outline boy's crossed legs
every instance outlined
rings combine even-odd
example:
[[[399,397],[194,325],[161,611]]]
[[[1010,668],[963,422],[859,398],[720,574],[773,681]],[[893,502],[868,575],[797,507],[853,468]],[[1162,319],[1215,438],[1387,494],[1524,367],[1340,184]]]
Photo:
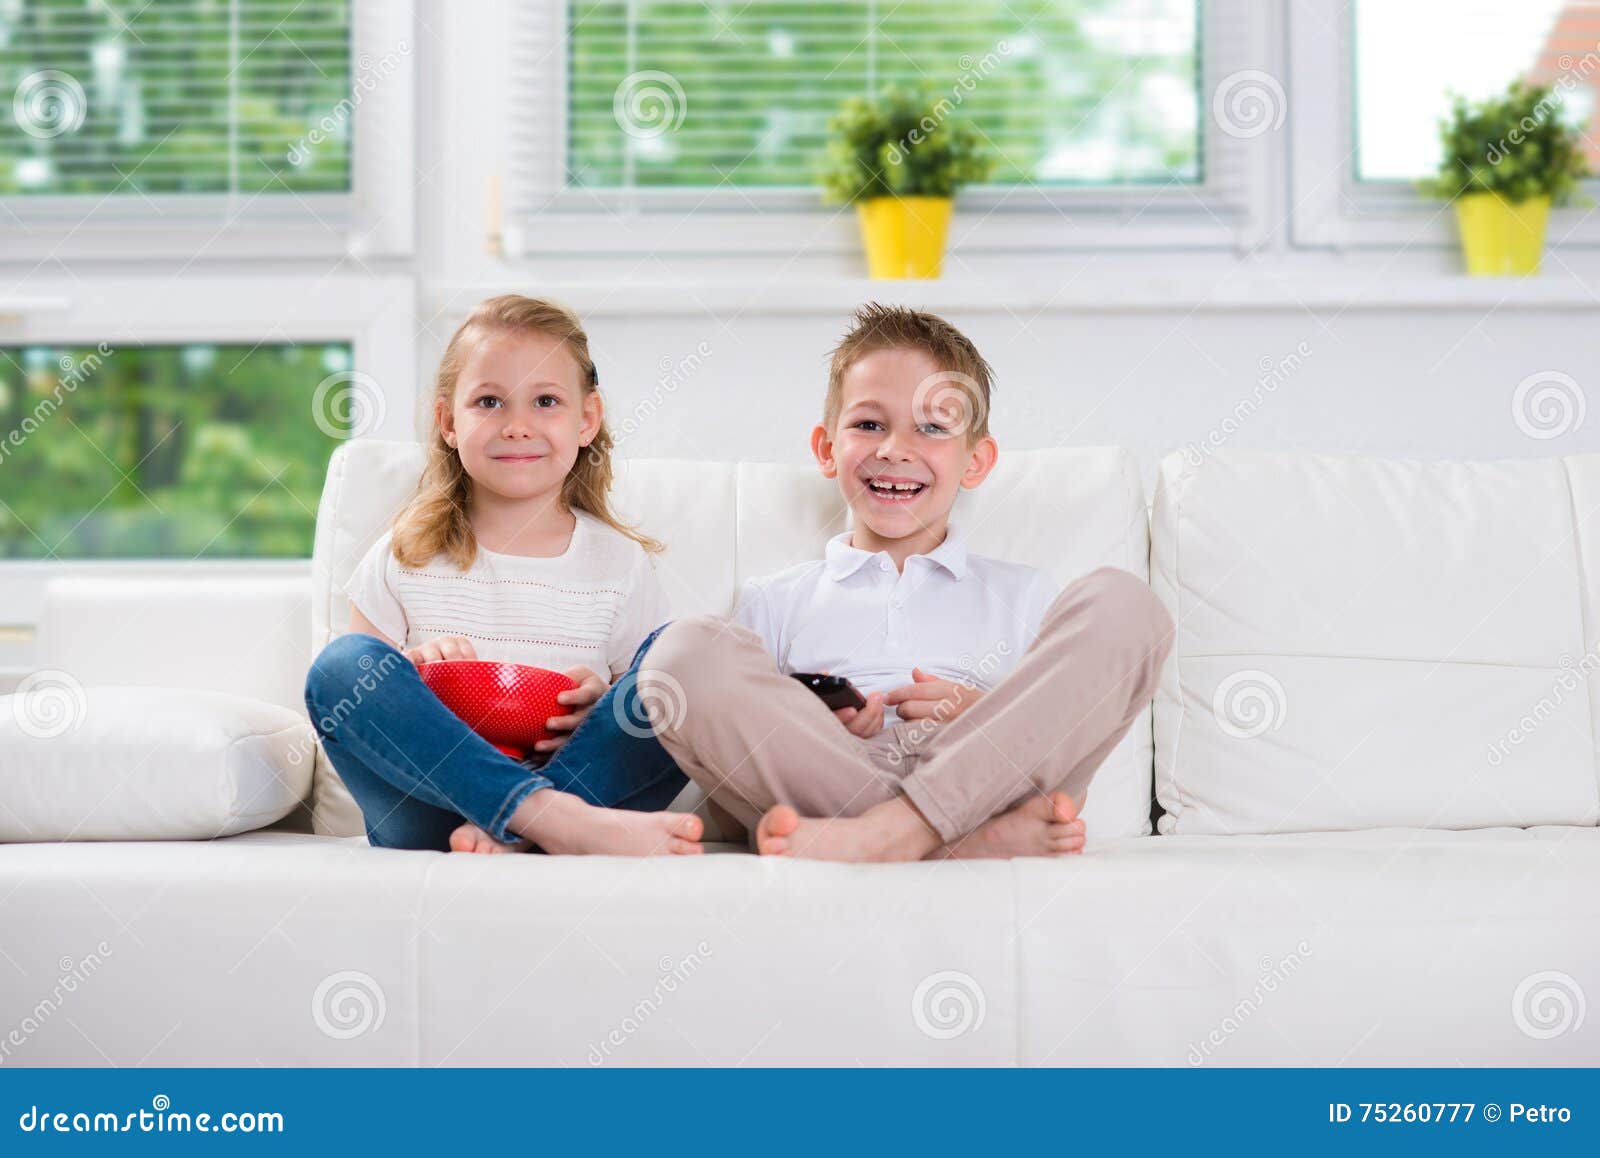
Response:
[[[1173,621],[1148,586],[1126,571],[1104,567],[1070,584],[1051,604],[1036,639],[1007,678],[958,717],[935,728],[905,722],[869,741],[851,736],[816,696],[780,672],[754,634],[709,616],[680,620],[664,631],[641,665],[638,681],[645,703],[683,707],[654,718],[660,741],[679,765],[716,803],[756,833],[762,851],[847,860],[915,860],[938,853],[1008,855],[1063,851],[1081,829],[1072,800],[1082,800],[1095,771],[1153,695],[1159,672],[1173,642]]]

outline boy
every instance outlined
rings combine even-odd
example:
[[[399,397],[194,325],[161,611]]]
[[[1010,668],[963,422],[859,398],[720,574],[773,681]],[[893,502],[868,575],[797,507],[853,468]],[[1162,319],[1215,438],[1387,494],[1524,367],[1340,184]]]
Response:
[[[971,342],[946,321],[919,311],[873,304],[856,311],[853,326],[833,353],[823,420],[812,432],[811,447],[824,476],[838,480],[853,526],[828,544],[825,558],[746,585],[732,623],[705,616],[676,621],[665,629],[641,664],[637,681],[645,704],[681,704],[682,711],[651,713],[661,744],[717,807],[754,832],[760,853],[853,861],[1066,854],[1082,850],[1085,835],[1076,810],[1094,772],[1151,697],[1173,637],[1173,621],[1147,586],[1128,572],[1102,567],[1057,593],[1048,577],[1034,568],[971,556],[948,518],[959,491],[983,484],[999,454],[987,427],[991,370]],[[868,697],[866,707],[834,713],[787,672],[824,671],[847,677]]]

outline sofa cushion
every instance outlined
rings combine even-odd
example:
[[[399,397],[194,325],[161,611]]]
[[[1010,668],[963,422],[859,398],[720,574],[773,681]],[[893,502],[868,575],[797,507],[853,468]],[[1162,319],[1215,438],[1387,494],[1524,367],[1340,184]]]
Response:
[[[1095,841],[1082,857],[859,866],[740,855],[662,858],[463,856],[369,848],[362,842],[262,832],[206,843],[0,847],[0,927],[14,982],[0,985],[0,1025],[22,1026],[70,955],[96,954],[94,977],[3,1058],[11,1066],[420,1065],[438,1066],[1133,1065],[1597,1065],[1600,1023],[1591,1007],[1600,985],[1600,830],[1550,828],[1459,832],[1409,830]]]
[[[27,678],[15,694],[0,698],[0,842],[88,840],[203,840],[261,828],[285,817],[305,796],[310,786],[315,741],[306,718],[285,707],[223,693],[175,689],[81,686],[64,672],[44,671]]]
[[[1593,553],[1600,479],[1596,459],[1469,463],[1222,452],[1196,462],[1175,454],[1162,463],[1153,518],[1152,583],[1178,621],[1177,641],[1156,699],[1157,787],[1164,832],[1185,834],[1357,829],[1384,826],[1470,828],[1500,825],[1595,824],[1600,815],[1595,756],[1593,673],[1600,661],[1586,642],[1597,624],[1595,595],[1584,584],[1599,560]]]
[[[85,675],[92,672],[94,684],[207,689],[281,705],[304,715],[303,690],[306,672],[305,636],[310,622],[310,595],[304,563],[287,565],[292,573],[272,575],[75,575],[51,580],[46,588],[39,631],[40,666]]]

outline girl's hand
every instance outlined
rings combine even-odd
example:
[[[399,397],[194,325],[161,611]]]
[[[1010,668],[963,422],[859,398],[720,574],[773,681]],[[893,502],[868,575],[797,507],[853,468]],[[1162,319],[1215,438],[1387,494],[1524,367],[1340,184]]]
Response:
[[[560,693],[556,698],[559,703],[572,709],[569,714],[552,717],[546,723],[547,730],[561,734],[539,742],[535,746],[536,751],[542,753],[553,752],[565,743],[606,689],[606,685],[599,675],[587,668],[579,666],[568,670],[564,674],[578,683],[578,688]]]
[[[972,686],[939,678],[914,667],[912,674],[913,683],[888,692],[887,703],[896,706],[900,719],[911,720],[935,718],[937,722],[946,723],[955,718],[977,701],[983,693]]]
[[[875,736],[883,728],[885,699],[884,693],[872,692],[866,698],[867,702],[864,708],[845,708],[835,710],[834,714],[852,735],[865,739]]]
[[[403,653],[414,665],[419,666],[425,663],[448,660],[473,660],[477,658],[475,650],[470,640],[461,636],[442,636],[408,650]]]

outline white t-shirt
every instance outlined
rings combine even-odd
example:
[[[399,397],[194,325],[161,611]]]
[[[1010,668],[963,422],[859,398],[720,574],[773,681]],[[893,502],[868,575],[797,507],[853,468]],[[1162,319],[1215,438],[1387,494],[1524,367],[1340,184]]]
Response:
[[[611,681],[625,672],[643,638],[669,618],[668,603],[647,553],[640,545],[584,512],[575,512],[576,525],[566,552],[556,557],[512,556],[479,548],[472,566],[463,573],[442,553],[420,569],[406,567],[391,553],[392,532],[384,533],[358,565],[344,590],[353,604],[381,632],[404,651],[440,636],[465,636],[481,659],[513,662],[559,671],[582,665]]]
[[[826,672],[847,677],[864,694],[911,685],[913,667],[988,691],[1010,672],[1038,634],[1045,613],[1059,589],[1047,573],[1030,566],[968,554],[963,536],[951,525],[943,543],[931,553],[909,557],[899,572],[887,552],[870,553],[849,545],[849,531],[829,540],[824,557],[745,584],[733,619],[759,635],[783,672]],[[891,707],[885,712],[885,727],[898,717]]]

